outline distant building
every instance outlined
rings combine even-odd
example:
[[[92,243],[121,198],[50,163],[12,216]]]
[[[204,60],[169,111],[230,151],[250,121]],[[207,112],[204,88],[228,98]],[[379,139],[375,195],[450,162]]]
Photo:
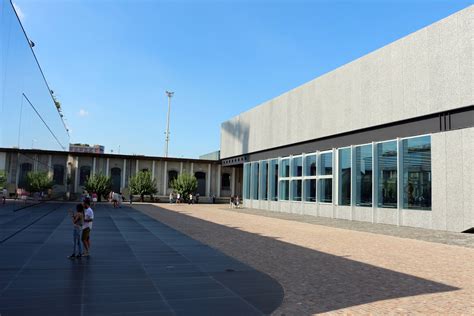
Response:
[[[220,150],[219,150],[217,151],[216,151],[199,156],[199,159],[212,160],[220,160]]]
[[[100,145],[94,145],[92,146],[88,144],[83,144],[77,143],[75,144],[70,144],[69,147],[69,151],[71,152],[90,153],[96,153],[103,154],[104,152],[104,146]]]

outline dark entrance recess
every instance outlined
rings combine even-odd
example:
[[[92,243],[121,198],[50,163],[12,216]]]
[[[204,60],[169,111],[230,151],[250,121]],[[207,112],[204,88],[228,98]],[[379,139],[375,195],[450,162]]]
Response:
[[[206,194],[206,174],[203,172],[196,172],[195,175],[198,184],[196,193],[199,193],[200,196],[205,196]]]
[[[115,167],[111,169],[112,188],[112,191],[116,192],[120,192],[121,186],[121,169],[117,167]]]

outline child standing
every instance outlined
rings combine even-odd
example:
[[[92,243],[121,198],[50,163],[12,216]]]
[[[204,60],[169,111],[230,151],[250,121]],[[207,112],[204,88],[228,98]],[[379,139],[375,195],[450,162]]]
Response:
[[[74,246],[72,256],[71,254],[68,258],[70,259],[79,258],[82,256],[82,253],[81,236],[84,217],[84,209],[82,204],[77,204],[76,207],[76,212],[73,214],[71,214],[72,221],[74,226],[73,234],[73,238]],[[77,253],[76,251],[77,248]]]

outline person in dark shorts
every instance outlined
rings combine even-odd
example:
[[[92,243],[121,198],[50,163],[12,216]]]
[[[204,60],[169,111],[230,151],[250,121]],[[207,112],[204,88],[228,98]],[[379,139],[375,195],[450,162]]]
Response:
[[[82,240],[85,250],[83,254],[83,256],[89,256],[90,250],[90,234],[94,217],[94,213],[92,209],[90,207],[90,199],[85,199],[83,203],[84,209],[84,220],[82,232]]]

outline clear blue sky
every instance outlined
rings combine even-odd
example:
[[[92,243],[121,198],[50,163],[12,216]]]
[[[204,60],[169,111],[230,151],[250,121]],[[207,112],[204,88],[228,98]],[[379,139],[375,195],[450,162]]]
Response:
[[[195,157],[220,148],[220,123],[257,105],[468,6],[473,1],[289,1],[198,1],[128,1],[114,0],[102,1],[14,0],[27,33],[36,45],[34,49],[50,85],[61,102],[71,130],[71,141],[105,145],[107,152],[121,148],[121,153],[153,155],[163,155],[167,105],[165,90],[176,91],[172,100],[170,156],[181,157]]]

